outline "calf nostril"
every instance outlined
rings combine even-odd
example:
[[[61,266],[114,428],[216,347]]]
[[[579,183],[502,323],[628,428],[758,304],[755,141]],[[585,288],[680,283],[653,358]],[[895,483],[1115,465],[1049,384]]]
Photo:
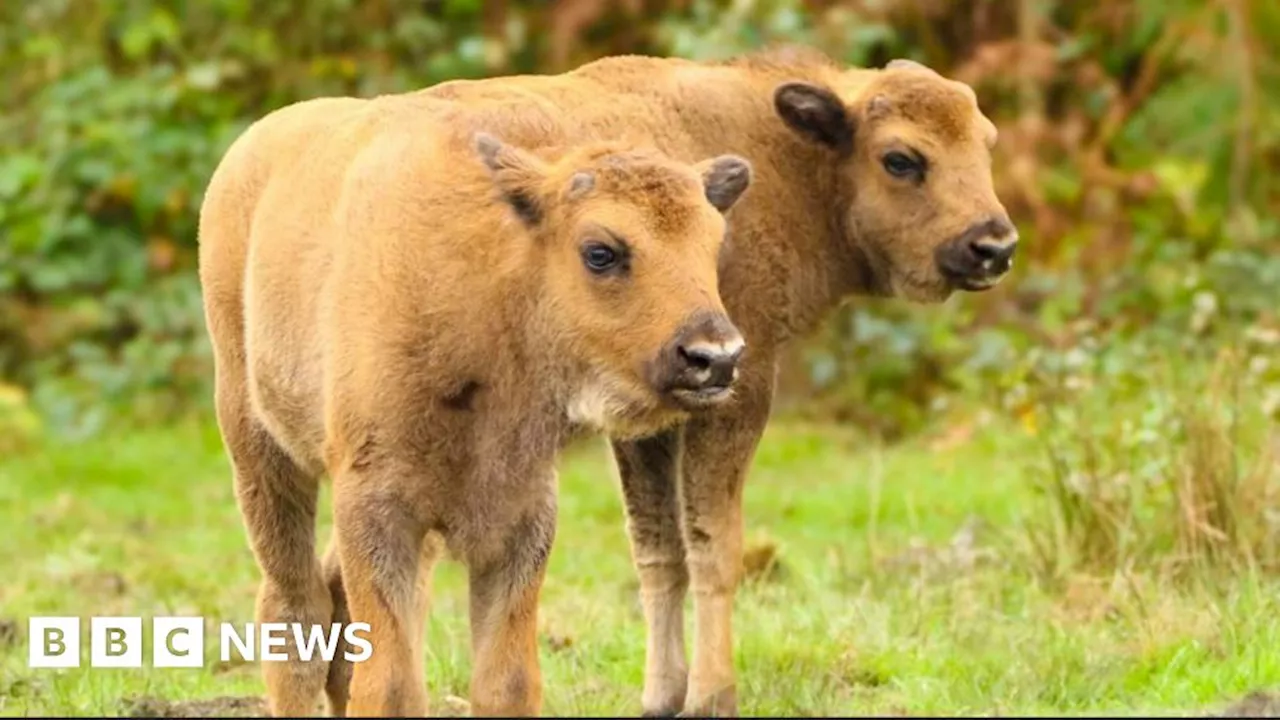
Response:
[[[698,342],[680,345],[676,348],[678,356],[684,365],[684,382],[689,382],[699,387],[725,387],[731,384],[736,376],[736,367],[745,350],[745,345],[740,338],[720,343]]]
[[[710,368],[715,359],[714,355],[706,349],[699,347],[688,348],[684,346],[679,346],[677,350],[682,359],[690,366],[695,369],[701,370],[705,370]]]
[[[975,257],[984,263],[989,262],[993,264],[1006,262],[1011,258],[1017,245],[1016,241],[1003,243],[998,243],[987,240],[980,240],[971,243],[970,248]]]

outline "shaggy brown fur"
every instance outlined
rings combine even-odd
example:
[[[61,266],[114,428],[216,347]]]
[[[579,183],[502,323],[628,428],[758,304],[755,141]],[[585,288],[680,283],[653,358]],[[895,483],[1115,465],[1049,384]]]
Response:
[[[642,438],[613,437],[648,630],[643,708],[648,714],[737,714],[735,678],[732,661],[732,601],[741,570],[743,482],[770,411],[778,350],[789,339],[809,331],[842,300],[860,294],[895,295],[917,301],[940,302],[956,289],[979,290],[993,286],[1007,272],[1017,236],[992,188],[990,151],[996,129],[978,108],[972,90],[912,62],[896,61],[883,70],[843,69],[815,51],[788,49],[716,63],[640,57],[607,58],[559,76],[523,76],[448,83],[381,101],[401,112],[465,131],[489,129],[514,142],[531,146],[612,139],[649,144],[685,162],[726,152],[740,153],[753,164],[751,196],[735,209],[718,279],[722,299],[748,344],[732,402],[695,415],[677,427]],[[685,660],[682,602],[692,587],[695,619],[692,664]]]
[[[746,472],[769,414],[779,346],[808,331],[842,300],[855,295],[895,295],[917,301],[940,302],[956,289],[981,290],[993,286],[1009,268],[1016,234],[992,188],[990,148],[997,138],[993,124],[978,110],[973,90],[915,63],[897,60],[882,70],[844,69],[813,50],[786,48],[718,63],[637,57],[606,58],[560,76],[531,76],[448,82],[410,96],[407,103],[448,97],[457,104],[447,111],[454,124],[498,127],[528,142],[614,137],[649,142],[677,158],[688,159],[735,151],[751,161],[755,178],[751,195],[735,212],[719,285],[723,299],[750,346],[733,403],[695,417],[681,427],[642,440],[614,440],[648,630],[643,710],[650,714],[737,714],[732,651],[732,600],[741,570],[742,532],[741,498]],[[692,668],[685,661],[682,601],[692,586],[695,617]]]
[[[256,611],[259,622],[368,622],[373,654],[363,663],[300,661],[291,640],[289,663],[263,663],[270,709],[277,717],[311,713],[324,686],[333,712],[357,715],[425,714],[421,638],[432,564],[446,546],[470,568],[474,660],[472,706],[481,714],[537,714],[542,694],[534,636],[537,598],[555,527],[555,453],[580,425],[627,436],[652,433],[727,399],[742,341],[717,296],[717,268],[727,212],[749,183],[749,165],[727,155],[693,167],[611,142],[530,154],[483,135],[455,131],[400,101],[324,99],[290,106],[258,122],[231,147],[211,181],[200,218],[200,258],[207,319],[215,350],[217,416],[234,469],[238,500],[263,578]],[[334,480],[335,542],[322,565],[316,558],[314,532],[318,478],[326,473]]]

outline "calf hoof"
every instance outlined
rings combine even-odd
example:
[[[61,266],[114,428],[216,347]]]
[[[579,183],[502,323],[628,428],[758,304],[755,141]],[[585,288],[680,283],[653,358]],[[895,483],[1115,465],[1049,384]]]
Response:
[[[731,685],[696,703],[686,703],[687,709],[680,713],[678,717],[738,717],[738,709],[736,695],[736,686]]]
[[[679,717],[684,704],[684,694],[679,695],[681,696],[669,698],[661,702],[652,702],[646,701],[642,702],[642,710],[641,717],[654,718],[670,718]]]
[[[670,718],[679,717],[683,704],[683,698],[651,707],[647,704],[643,706],[641,717],[648,718]]]
[[[684,707],[687,690],[687,673],[682,672],[678,674],[661,677],[651,682],[646,682],[646,687],[642,697],[642,717],[677,717]]]

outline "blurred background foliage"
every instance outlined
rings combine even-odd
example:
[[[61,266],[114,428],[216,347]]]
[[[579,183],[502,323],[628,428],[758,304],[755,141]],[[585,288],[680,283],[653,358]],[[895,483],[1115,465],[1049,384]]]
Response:
[[[997,188],[1025,238],[1013,278],[986,295],[957,297],[940,308],[859,299],[845,307],[786,363],[780,400],[786,410],[854,424],[890,439],[905,436],[966,407],[1010,414],[1034,428],[1043,398],[1070,390],[1071,368],[1088,366],[1117,392],[1144,393],[1142,381],[1158,363],[1239,348],[1238,371],[1250,377],[1249,402],[1274,417],[1280,404],[1280,99],[1280,4],[1272,0],[404,0],[191,0],[30,0],[0,4],[0,430],[0,446],[37,434],[84,435],[121,422],[160,421],[209,404],[211,375],[195,271],[195,226],[202,190],[223,150],[250,121],[288,102],[326,94],[369,95],[413,89],[451,78],[565,70],[600,56],[630,52],[716,59],[782,41],[811,44],[850,64],[875,66],[907,56],[975,86],[983,108],[1001,128],[996,160]]]

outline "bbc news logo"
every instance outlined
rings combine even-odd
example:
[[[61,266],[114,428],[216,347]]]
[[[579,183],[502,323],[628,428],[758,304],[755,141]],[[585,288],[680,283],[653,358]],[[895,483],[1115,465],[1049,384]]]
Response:
[[[308,625],[297,623],[247,623],[239,627],[231,623],[221,623],[218,632],[220,662],[231,662],[234,653],[242,661],[287,661],[290,657],[283,651],[291,637],[302,661],[333,661],[343,640],[350,647],[341,654],[349,662],[362,662],[372,656],[372,643],[366,638],[371,629],[367,623]],[[205,665],[205,620],[199,617],[155,617],[152,621],[151,666],[159,668],[199,668]],[[139,617],[92,617],[89,626],[90,667],[139,668],[143,666],[143,620]],[[81,622],[79,617],[32,617],[29,621],[29,666],[33,668],[62,668],[79,667],[81,663]]]

